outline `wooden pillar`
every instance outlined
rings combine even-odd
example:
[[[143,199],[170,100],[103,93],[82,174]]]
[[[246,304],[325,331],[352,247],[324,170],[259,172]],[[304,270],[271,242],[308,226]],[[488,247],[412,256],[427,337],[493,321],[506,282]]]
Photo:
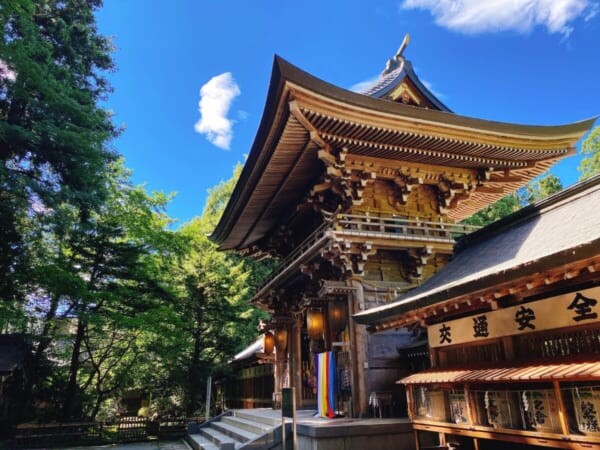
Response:
[[[561,431],[563,435],[569,435],[569,425],[565,407],[563,398],[561,394],[559,382],[557,380],[553,380],[553,386],[555,395],[557,399],[559,411],[558,410],[559,415],[559,419],[561,427]]]
[[[304,406],[302,393],[303,389],[302,382],[302,365],[301,342],[302,316],[300,316],[295,318],[290,331],[290,343],[291,350],[292,372],[293,382],[292,386],[295,387],[296,405],[300,407]]]
[[[281,374],[280,372],[282,355],[277,351],[275,349],[275,354],[273,371],[274,379],[273,396],[274,408],[278,398],[280,401],[280,386]]]
[[[355,416],[365,415],[368,411],[368,397],[369,393],[367,392],[368,378],[367,332],[366,327],[351,322],[350,327],[350,353],[352,364],[352,393],[354,413]],[[351,297],[349,304],[349,312],[350,316],[360,311],[360,307],[365,304],[363,284],[356,280],[352,280],[351,285],[357,289]]]
[[[472,425],[477,425],[475,420],[473,407],[474,403],[470,389],[470,386],[466,385],[465,384],[464,388],[467,410],[467,418],[471,426]]]
[[[408,416],[411,421],[414,421],[415,415],[415,413],[414,409],[415,407],[414,403],[413,386],[411,385],[407,385],[406,388],[407,402]]]
[[[464,386],[465,395],[467,410],[467,417],[470,425],[477,425],[476,422],[474,412],[474,400],[471,393],[469,384]],[[474,449],[479,450],[479,443],[478,438],[473,438]]]

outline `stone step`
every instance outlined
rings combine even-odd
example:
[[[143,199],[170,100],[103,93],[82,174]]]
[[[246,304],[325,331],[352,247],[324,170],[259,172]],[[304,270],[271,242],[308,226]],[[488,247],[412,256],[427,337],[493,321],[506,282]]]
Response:
[[[212,442],[202,435],[198,434],[191,434],[186,439],[187,443],[191,446],[193,450],[220,450],[218,445]]]
[[[234,417],[238,417],[249,421],[254,422],[265,424],[271,427],[275,427],[281,425],[282,422],[280,418],[266,415],[262,415],[258,413],[249,413],[242,410],[234,410],[233,415]]]
[[[200,428],[199,433],[213,443],[217,445],[217,447],[224,450],[226,449],[228,450],[241,447],[243,443],[234,438],[223,433],[213,427],[211,422],[210,426]]]
[[[246,430],[221,420],[217,422],[211,423],[211,427],[224,434],[231,437],[237,441],[244,443],[255,439],[258,435],[258,434]]]
[[[261,435],[273,429],[273,426],[252,420],[248,420],[240,417],[232,416],[222,416],[222,422],[224,422],[258,435]]]

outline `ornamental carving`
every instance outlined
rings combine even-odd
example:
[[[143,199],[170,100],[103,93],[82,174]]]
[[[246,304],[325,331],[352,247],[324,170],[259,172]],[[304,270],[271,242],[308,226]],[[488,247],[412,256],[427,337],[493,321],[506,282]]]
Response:
[[[409,261],[407,274],[410,281],[415,281],[420,280],[423,276],[423,269],[427,264],[433,255],[432,246],[423,246],[425,247],[415,248],[408,250]]]
[[[342,272],[344,278],[355,276],[363,276],[365,265],[369,255],[376,253],[370,242],[355,243],[346,241],[342,239],[332,239],[321,252],[322,258],[326,259],[334,266],[339,268]]]
[[[348,169],[345,163],[347,152],[345,149],[335,150],[327,146],[318,151],[318,158],[325,164],[325,171],[320,182],[313,187],[308,195],[309,199],[316,199],[319,204],[324,202],[327,197],[325,193],[329,193],[333,194],[337,197],[338,209],[344,211],[353,206],[362,205],[365,188],[370,180],[374,179],[374,175],[361,171]]]

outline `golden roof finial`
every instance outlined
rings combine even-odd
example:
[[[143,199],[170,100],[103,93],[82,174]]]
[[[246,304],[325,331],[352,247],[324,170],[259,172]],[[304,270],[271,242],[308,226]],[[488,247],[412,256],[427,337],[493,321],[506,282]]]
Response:
[[[410,36],[407,32],[400,47],[396,53],[394,57],[394,59],[398,60],[398,61],[404,57],[402,55],[410,40]]]
[[[410,40],[410,35],[407,33],[404,38],[400,47],[396,53],[392,58],[387,61],[386,66],[381,75],[385,75],[391,72],[403,64],[404,60],[403,53],[407,46]]]

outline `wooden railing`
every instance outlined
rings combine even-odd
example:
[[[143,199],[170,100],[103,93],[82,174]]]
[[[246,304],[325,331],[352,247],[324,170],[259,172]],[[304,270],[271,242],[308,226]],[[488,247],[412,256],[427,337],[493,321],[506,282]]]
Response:
[[[330,226],[329,222],[324,222],[292,251],[288,256],[281,260],[277,267],[273,271],[270,275],[260,287],[258,293],[255,297],[259,297],[272,281],[279,276],[285,271],[290,269],[293,262],[299,259],[306,254],[318,248],[322,242],[326,240],[327,236],[326,233]]]
[[[255,298],[262,296],[276,278],[280,277],[284,272],[294,270],[293,265],[298,263],[303,258],[319,249],[329,236],[351,236],[401,240],[427,241],[431,242],[454,243],[456,238],[474,231],[481,227],[449,223],[438,221],[430,221],[389,216],[387,217],[374,216],[366,214],[338,214],[332,216],[322,224],[293,250],[290,254],[280,261],[277,267],[261,286]]]
[[[439,221],[430,221],[397,217],[381,217],[368,215],[350,214],[338,214],[333,221],[336,233],[360,236],[361,235],[397,239],[410,239],[454,242],[457,237],[467,234],[480,228],[468,225],[448,223]]]

